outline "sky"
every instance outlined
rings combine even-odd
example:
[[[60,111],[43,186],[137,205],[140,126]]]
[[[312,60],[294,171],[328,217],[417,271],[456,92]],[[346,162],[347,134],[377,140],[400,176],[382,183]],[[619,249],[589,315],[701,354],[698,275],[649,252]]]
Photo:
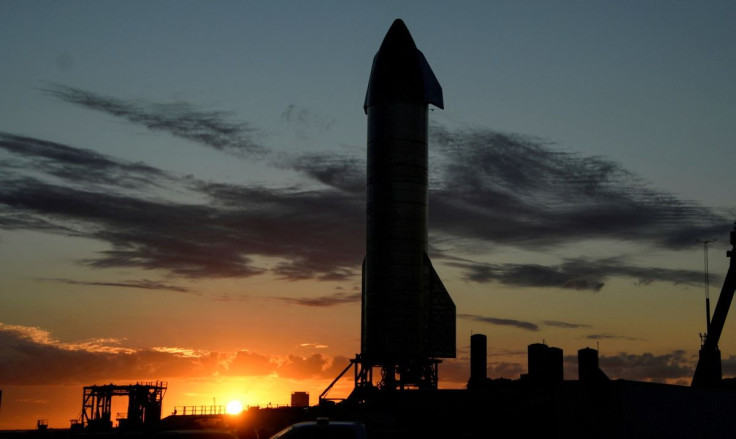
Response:
[[[429,254],[457,306],[457,357],[440,365],[440,387],[463,388],[468,379],[470,334],[488,335],[488,376],[517,379],[526,369],[526,345],[541,342],[564,349],[566,378],[576,379],[576,351],[587,346],[600,348],[601,368],[612,378],[689,384],[705,325],[702,240],[718,239],[709,245],[711,299],[714,304],[729,262],[725,256],[736,210],[730,183],[736,158],[736,50],[736,3],[728,1],[537,1],[269,2],[4,0],[0,2],[0,383],[0,429],[35,427],[36,419],[48,419],[50,427],[63,428],[80,413],[83,385],[167,381],[164,415],[180,405],[224,404],[236,398],[246,405],[288,404],[291,391],[309,391],[312,402],[360,350],[360,271],[364,250],[366,118],[362,107],[372,60],[394,18],[403,19],[443,87],[445,108],[430,111]],[[720,343],[726,376],[736,375],[736,326],[728,320]],[[353,384],[346,380],[330,396],[344,395]]]

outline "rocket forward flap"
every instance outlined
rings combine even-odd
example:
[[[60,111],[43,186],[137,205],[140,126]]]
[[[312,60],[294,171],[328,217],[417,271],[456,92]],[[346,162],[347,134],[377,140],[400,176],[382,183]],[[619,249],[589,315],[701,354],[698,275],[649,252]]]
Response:
[[[424,96],[425,102],[430,103],[441,109],[444,109],[444,104],[443,99],[442,88],[422,52],[417,49],[424,89]]]
[[[456,308],[453,301],[438,275],[433,267],[429,257],[424,253],[424,263],[425,273],[428,277],[429,289],[429,297],[430,301],[427,333],[429,337],[429,356],[437,358],[456,358]]]

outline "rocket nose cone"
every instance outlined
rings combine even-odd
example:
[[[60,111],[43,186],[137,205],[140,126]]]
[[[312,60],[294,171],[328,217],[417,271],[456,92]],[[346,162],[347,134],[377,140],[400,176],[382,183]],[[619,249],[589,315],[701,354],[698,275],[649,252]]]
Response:
[[[400,52],[418,50],[409,31],[402,19],[396,19],[389,29],[383,41],[379,51],[394,52]]]
[[[389,29],[374,59],[364,106],[367,112],[367,107],[383,102],[431,103],[443,109],[442,91],[441,87],[424,56],[417,48],[409,31],[402,19],[396,19]]]

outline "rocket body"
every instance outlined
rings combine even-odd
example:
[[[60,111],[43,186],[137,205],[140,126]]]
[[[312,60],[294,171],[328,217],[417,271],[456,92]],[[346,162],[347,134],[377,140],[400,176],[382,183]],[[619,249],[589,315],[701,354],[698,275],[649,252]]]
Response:
[[[427,257],[428,237],[428,103],[443,108],[441,88],[423,55],[416,47],[402,20],[396,20],[387,34],[374,60],[364,108],[368,117],[367,138],[367,207],[366,252],[363,270],[362,355],[370,364],[401,369],[403,365],[421,363],[429,359],[455,356],[455,306]]]

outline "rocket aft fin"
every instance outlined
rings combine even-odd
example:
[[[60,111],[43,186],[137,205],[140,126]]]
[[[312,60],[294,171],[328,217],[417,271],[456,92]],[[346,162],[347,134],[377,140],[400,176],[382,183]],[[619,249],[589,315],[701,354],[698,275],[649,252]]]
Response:
[[[428,308],[427,327],[429,355],[435,358],[456,358],[456,308],[452,299],[432,265],[430,260],[426,253],[424,255],[424,268],[425,274],[428,278],[429,297],[430,303]]]

